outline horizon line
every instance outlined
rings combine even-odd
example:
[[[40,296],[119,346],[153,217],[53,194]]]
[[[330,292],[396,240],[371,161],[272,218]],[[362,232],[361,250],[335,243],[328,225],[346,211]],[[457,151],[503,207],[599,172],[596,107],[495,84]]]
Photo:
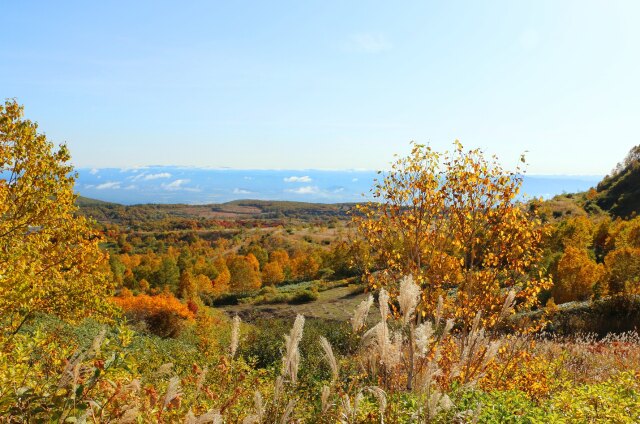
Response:
[[[184,170],[190,170],[228,171],[261,172],[271,171],[274,172],[361,172],[388,172],[389,169],[351,168],[245,168],[183,165],[163,165],[153,164],[151,165],[144,165],[127,167],[109,166],[98,167],[84,166],[78,166],[74,169],[78,171],[83,170],[93,171],[91,170],[119,170],[120,172],[139,171],[147,169],[162,168],[168,168]],[[601,178],[609,174],[593,174],[589,173],[581,174],[553,173],[528,173],[524,172],[522,176],[547,177],[565,176],[568,177],[596,177]]]

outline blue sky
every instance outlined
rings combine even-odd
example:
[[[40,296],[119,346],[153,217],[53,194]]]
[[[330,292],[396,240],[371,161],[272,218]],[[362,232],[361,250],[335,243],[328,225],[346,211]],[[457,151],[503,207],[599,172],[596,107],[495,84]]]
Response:
[[[149,203],[180,203],[199,204],[220,203],[240,199],[281,200],[304,201],[328,203],[355,202],[370,198],[370,189],[379,175],[374,171],[264,170],[207,169],[188,167],[155,166],[136,168],[78,168],[79,177],[75,186],[77,192],[88,197],[124,204]],[[547,198],[559,193],[583,191],[597,184],[599,177],[528,176],[523,180],[522,193],[527,198],[541,196]]]
[[[456,137],[469,147],[478,146],[498,155],[507,166],[516,163],[521,152],[527,150],[530,174],[606,174],[634,144],[640,144],[640,1],[518,1],[366,2],[325,0],[316,2],[185,1],[81,2],[2,2],[3,33],[0,39],[0,97],[16,97],[52,140],[69,143],[76,166],[88,168],[163,165],[257,169],[384,169],[395,153],[407,153],[410,139],[446,149]]]

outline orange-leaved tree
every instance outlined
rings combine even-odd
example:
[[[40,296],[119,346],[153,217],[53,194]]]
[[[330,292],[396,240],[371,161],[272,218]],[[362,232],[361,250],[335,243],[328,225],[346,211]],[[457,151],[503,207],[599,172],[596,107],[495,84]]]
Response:
[[[30,317],[37,313],[51,313],[67,319],[81,318],[97,312],[110,313],[108,296],[112,289],[106,278],[107,258],[97,245],[101,238],[88,221],[77,213],[76,196],[73,191],[75,178],[66,146],[57,147],[37,130],[37,124],[23,118],[23,108],[12,99],[0,106],[0,314],[7,322],[3,325],[13,332]]]
[[[411,153],[406,157],[399,158],[381,180],[377,180],[372,190],[373,201],[357,206],[353,219],[360,235],[369,246],[369,268],[379,272],[367,272],[367,276],[374,289],[379,284],[387,287],[393,295],[401,276],[412,275],[422,290],[420,307],[423,315],[433,314],[439,297],[443,296],[448,315],[468,325],[477,312],[482,312],[484,326],[496,324],[509,290],[514,289],[519,309],[529,308],[536,304],[539,292],[551,285],[538,268],[544,229],[536,214],[516,201],[522,181],[522,171],[518,168],[509,172],[502,168],[495,157],[488,160],[480,149],[465,151],[457,140],[453,152],[438,152],[425,145],[413,143]]]
[[[283,282],[285,277],[284,272],[281,265],[277,262],[269,262],[264,265],[262,272],[262,280],[265,285],[277,285]]]
[[[170,293],[166,292],[155,296],[150,296],[142,294],[134,297],[129,290],[124,289],[120,296],[113,298],[114,303],[120,307],[128,318],[135,322],[142,322],[146,324],[148,330],[159,336],[166,337],[173,337],[178,335],[188,321],[193,320],[195,316],[188,306],[182,303]]]

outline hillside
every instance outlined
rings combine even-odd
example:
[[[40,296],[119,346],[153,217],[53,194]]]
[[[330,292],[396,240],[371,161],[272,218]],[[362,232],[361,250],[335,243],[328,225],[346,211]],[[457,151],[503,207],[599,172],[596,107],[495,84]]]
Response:
[[[631,150],[623,162],[618,165],[611,175],[605,177],[597,186],[597,196],[593,201],[602,209],[609,212],[614,216],[621,217],[628,217],[640,213],[640,144]]]
[[[77,200],[76,198],[76,203],[79,207],[83,208],[84,207],[99,206],[116,205],[116,204],[109,202],[92,198],[90,198],[82,196],[78,196]]]
[[[596,187],[582,192],[560,194],[542,202],[539,210],[544,218],[556,220],[572,216],[595,215],[605,213],[614,217],[627,218],[632,217],[640,213],[640,145],[631,149],[624,160],[617,165],[612,172],[597,183]]]
[[[272,227],[292,223],[329,224],[350,219],[348,213],[354,204],[330,204],[283,201],[240,200],[219,204],[196,205],[180,204],[144,204],[128,206],[79,196],[77,203],[82,213],[94,219],[103,226],[115,225],[127,227],[135,231],[180,230],[206,230],[226,228],[265,226]]]

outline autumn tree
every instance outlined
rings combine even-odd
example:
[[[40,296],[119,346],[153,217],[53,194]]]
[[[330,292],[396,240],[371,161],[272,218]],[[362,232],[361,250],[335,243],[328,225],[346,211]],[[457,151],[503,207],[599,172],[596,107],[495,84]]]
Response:
[[[198,286],[196,278],[192,275],[190,271],[186,270],[180,274],[179,285],[179,289],[181,297],[186,300],[193,299],[198,297]]]
[[[608,253],[605,259],[605,263],[609,285],[609,292],[612,294],[619,294],[640,293],[640,248],[630,247],[622,247]]]
[[[605,271],[602,264],[597,264],[594,260],[590,258],[587,250],[583,248],[568,246],[558,262],[555,273],[552,294],[556,304],[579,300],[589,300],[593,295],[596,284],[601,283],[603,279]]]
[[[195,278],[195,282],[197,289],[199,293],[213,294],[213,284],[211,278],[206,275],[202,274],[198,274],[193,278]]]
[[[176,337],[188,322],[193,320],[194,316],[193,312],[189,310],[187,306],[181,302],[169,293],[165,293],[154,296],[150,296],[142,294],[137,296],[132,296],[129,291],[126,295],[113,298],[113,301],[122,309],[129,320],[146,324],[147,329],[153,333],[162,337]]]
[[[252,254],[250,253],[245,256],[245,257],[247,261],[256,272],[260,272],[260,263],[256,257]]]
[[[577,216],[579,217],[570,218],[561,222],[556,230],[555,239],[556,237],[558,247],[566,248],[569,246],[580,249],[588,249],[593,243],[593,233],[594,231],[593,224],[587,216]]]
[[[278,263],[281,267],[284,273],[284,279],[288,280],[292,278],[291,263],[289,255],[287,251],[283,249],[277,249],[270,252],[269,257],[269,261]]]
[[[593,239],[593,247],[597,262],[602,262],[605,254],[607,253],[607,240],[609,236],[609,231],[611,224],[611,219],[607,216],[606,216],[599,219],[595,224]]]
[[[240,249],[240,253],[245,255],[252,254],[258,261],[261,268],[268,262],[268,251],[261,246],[257,244],[253,243],[246,249]]]
[[[374,201],[357,207],[353,219],[360,235],[369,246],[372,265],[380,271],[366,276],[373,287],[385,286],[393,293],[401,276],[412,275],[422,290],[420,309],[423,315],[434,313],[439,295],[446,300],[448,314],[468,324],[478,311],[482,312],[485,326],[495,324],[509,289],[516,290],[519,308],[528,308],[537,303],[538,292],[550,285],[537,267],[541,252],[542,226],[534,211],[525,210],[516,200],[522,181],[521,169],[508,172],[500,166],[495,157],[487,160],[480,149],[466,151],[456,140],[454,151],[441,153],[421,144],[412,144],[412,151],[407,157],[399,158],[381,180],[376,181],[371,193]],[[447,296],[454,291],[456,296]]]
[[[289,255],[286,250],[282,249],[276,249],[269,254],[269,261],[272,262],[276,262],[280,264],[283,268],[289,265],[290,259]]]
[[[317,275],[320,267],[319,261],[312,255],[303,253],[296,257],[291,260],[292,278],[299,280],[310,280],[315,279]]]
[[[269,262],[264,265],[262,272],[262,280],[265,285],[277,285],[283,282],[285,277],[284,272],[281,266],[278,262]]]
[[[261,285],[261,277],[258,269],[257,268],[257,260],[250,254],[253,259],[251,259],[246,256],[234,255],[227,258],[227,266],[230,273],[230,287],[232,292],[247,292],[259,289]]]
[[[175,260],[170,257],[164,257],[161,262],[159,268],[155,272],[155,277],[154,281],[156,286],[162,288],[167,287],[174,293],[178,292],[180,277],[180,271]]]
[[[113,289],[107,278],[109,267],[106,255],[99,248],[100,235],[85,218],[77,213],[76,196],[73,191],[76,175],[69,163],[70,155],[66,145],[56,146],[38,131],[37,124],[23,118],[23,108],[11,99],[0,107],[0,315],[5,319],[4,326],[12,332],[35,313],[51,313],[67,319],[77,319],[96,313],[110,313],[107,298]]]
[[[228,267],[225,260],[221,257],[218,257],[214,262],[214,264],[218,273],[213,282],[212,293],[218,295],[228,293],[230,289],[231,275]]]

